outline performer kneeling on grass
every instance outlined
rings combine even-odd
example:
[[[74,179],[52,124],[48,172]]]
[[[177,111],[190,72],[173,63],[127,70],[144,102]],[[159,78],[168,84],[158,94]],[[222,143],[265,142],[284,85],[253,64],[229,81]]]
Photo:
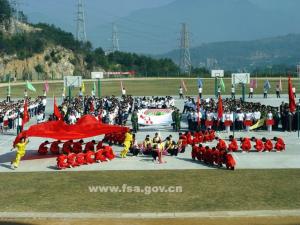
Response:
[[[234,135],[230,135],[229,137],[229,141],[231,142],[228,147],[228,149],[230,152],[234,152],[238,151],[238,144],[236,140],[233,136]]]
[[[14,146],[15,147],[11,149],[11,151],[15,148],[17,148],[17,151],[15,160],[12,162],[11,163],[11,168],[13,169],[18,168],[19,165],[22,157],[25,155],[26,151],[26,147],[29,142],[29,140],[24,137],[22,137],[19,143]]]
[[[262,152],[264,149],[264,144],[262,140],[258,138],[253,137],[252,136],[251,141],[255,141],[255,143],[254,147],[257,151],[258,152]]]

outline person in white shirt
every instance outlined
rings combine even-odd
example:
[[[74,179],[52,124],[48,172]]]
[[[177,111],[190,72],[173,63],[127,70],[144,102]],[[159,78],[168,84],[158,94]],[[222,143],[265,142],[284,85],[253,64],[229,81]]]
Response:
[[[293,93],[295,98],[296,98],[296,89],[293,85],[292,90]]]
[[[280,87],[278,84],[276,87],[276,97],[279,98],[280,98],[280,90],[281,92]]]
[[[240,112],[239,111],[236,115],[237,127],[236,125],[237,129],[238,130],[243,130],[243,125],[244,117],[244,113]]]
[[[198,88],[198,90],[199,98],[202,99],[202,95],[203,89],[200,85]]]
[[[122,90],[122,97],[126,97],[126,89],[124,87]]]
[[[180,99],[184,99],[183,94],[183,89],[180,85],[179,91],[179,95]]]
[[[41,110],[37,116],[37,124],[39,124],[43,122],[44,122],[45,115],[44,114]]]
[[[269,111],[267,115],[267,129],[270,133],[272,131],[273,121],[273,115],[271,111]]]
[[[249,94],[248,98],[253,98],[253,96],[254,88],[252,87],[250,87],[249,92]]]
[[[71,124],[75,124],[76,122],[76,118],[74,113],[73,113],[69,116],[68,120],[70,125]]]
[[[235,87],[236,86],[232,85],[231,90],[231,98],[234,99],[235,99]]]

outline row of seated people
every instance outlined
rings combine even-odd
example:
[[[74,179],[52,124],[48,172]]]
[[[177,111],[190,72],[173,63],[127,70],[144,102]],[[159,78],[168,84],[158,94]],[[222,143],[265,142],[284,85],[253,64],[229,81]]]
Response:
[[[211,148],[208,146],[204,146],[200,143],[199,146],[194,145],[192,148],[192,152],[191,155],[193,160],[198,160],[203,163],[210,166],[216,166],[220,168],[223,167],[223,163],[225,165],[227,169],[235,170],[236,162],[232,155],[227,152],[226,150],[222,150],[217,147],[213,147]]]
[[[52,142],[46,141],[42,143],[39,147],[38,152],[41,155],[45,155],[49,152],[55,155],[62,153],[64,154],[75,153],[77,154],[83,152],[91,151],[95,151],[95,149],[99,149],[103,148],[103,142],[101,141],[98,142],[97,145],[95,140],[90,141],[86,143],[85,144],[83,140],[75,141],[71,140],[64,142],[63,142],[59,140]]]
[[[283,139],[278,137],[274,137],[273,140],[265,138],[260,139],[255,137],[249,138],[245,137],[247,138],[240,138],[240,149],[244,152],[250,152],[252,148],[252,142],[254,143],[253,148],[258,152],[263,152],[261,151],[270,152],[276,150],[277,152],[284,151],[285,149],[285,143]],[[228,138],[230,142],[228,146],[227,144],[223,139],[219,139],[218,146],[219,149],[235,152],[239,150],[239,146],[237,141],[232,135]]]
[[[88,165],[90,164],[104,162],[113,160],[115,158],[115,154],[110,146],[101,146],[103,147],[99,149],[94,152],[95,151],[88,150],[88,151],[84,153],[84,152],[77,153],[71,152],[67,154],[60,154],[57,158],[57,168],[61,170],[62,169],[77,167],[83,165]]]

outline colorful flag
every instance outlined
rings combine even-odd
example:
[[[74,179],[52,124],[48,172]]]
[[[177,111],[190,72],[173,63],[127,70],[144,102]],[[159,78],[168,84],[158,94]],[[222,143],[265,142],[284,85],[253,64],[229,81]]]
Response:
[[[264,89],[267,90],[271,89],[271,86],[269,80],[266,80],[264,84]]]
[[[49,92],[49,85],[47,79],[44,84],[44,90],[47,92]]]
[[[83,81],[82,80],[81,91],[83,93],[85,93],[85,85]]]
[[[225,84],[222,77],[221,79],[220,77],[220,83],[219,84],[222,92],[225,92],[226,88],[225,90]]]
[[[184,80],[181,80],[181,82],[182,86],[186,93],[188,91],[187,88],[186,84],[185,84]]]
[[[223,116],[223,104],[221,95],[219,96],[218,105],[218,119],[221,120]]]
[[[291,112],[295,112],[296,110],[296,108],[295,97],[292,89],[293,87],[291,79],[291,78],[289,75],[288,82],[288,90],[289,94],[288,92],[289,96],[289,107]]]
[[[36,92],[36,90],[34,86],[28,81],[26,81],[26,83],[27,89],[32,90],[30,91]]]
[[[282,81],[280,76],[279,85],[278,86],[280,91],[282,91]]]
[[[27,99],[23,100],[25,101],[24,106],[23,116],[22,121],[22,131],[23,129],[25,124],[29,122],[30,118],[29,119],[28,106]]]
[[[197,82],[198,83],[198,87],[202,88],[203,86],[203,84],[202,79],[199,78]]]
[[[59,109],[56,102],[56,98],[54,96],[54,114],[58,119],[59,120],[63,120],[63,118],[60,111],[59,110]]]

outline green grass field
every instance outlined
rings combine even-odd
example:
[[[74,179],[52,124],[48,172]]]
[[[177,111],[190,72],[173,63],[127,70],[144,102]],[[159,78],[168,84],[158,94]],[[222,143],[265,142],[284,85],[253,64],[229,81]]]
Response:
[[[11,212],[109,212],[181,212],[204,211],[259,210],[284,209],[300,209],[300,170],[238,170],[233,172],[224,170],[191,170],[169,171],[106,171],[100,172],[26,173],[0,173],[0,197],[1,201],[0,211]],[[154,193],[147,195],[140,193],[89,193],[88,185],[113,185],[121,186],[125,184],[135,186],[155,185],[176,186],[180,185],[183,189],[183,193]]]
[[[155,96],[178,95],[178,91],[180,84],[181,79],[140,79],[136,80],[124,80],[123,83],[127,91],[127,94],[131,94],[135,96]],[[101,82],[101,92],[102,96],[112,95],[121,96],[120,84],[120,80],[105,80]],[[57,83],[50,83],[50,91],[47,96],[53,96],[62,97],[63,85],[62,81]],[[197,79],[184,79],[188,90],[186,95],[197,95],[198,91],[197,83]],[[214,94],[215,88],[215,83],[214,79],[204,79],[203,95],[210,95]],[[12,97],[15,98],[23,97],[24,93],[25,85],[11,86]],[[43,94],[44,84],[33,84],[37,90],[37,92],[29,92],[29,96],[35,97]],[[255,94],[262,94],[263,92],[264,79],[259,79],[257,89],[255,90]],[[90,95],[94,84],[94,82],[90,81],[85,81],[86,94]],[[274,95],[276,86],[279,82],[279,78],[270,80],[270,83],[272,87],[269,93]],[[226,87],[226,92],[222,94],[230,94],[231,90],[231,79],[224,79]],[[282,93],[287,93],[287,89],[288,87],[286,79],[282,79],[282,85],[283,89]],[[6,97],[6,87],[0,86],[0,98]],[[236,94],[241,96],[242,89],[239,85],[236,89]],[[74,88],[72,91],[72,95],[78,95],[79,91],[79,88]],[[299,80],[295,80],[293,85],[299,86]],[[247,85],[246,90],[246,95],[249,90],[249,85]],[[66,90],[66,95],[68,95],[68,90]],[[300,88],[296,89],[300,90]],[[96,84],[97,87],[97,81]]]

